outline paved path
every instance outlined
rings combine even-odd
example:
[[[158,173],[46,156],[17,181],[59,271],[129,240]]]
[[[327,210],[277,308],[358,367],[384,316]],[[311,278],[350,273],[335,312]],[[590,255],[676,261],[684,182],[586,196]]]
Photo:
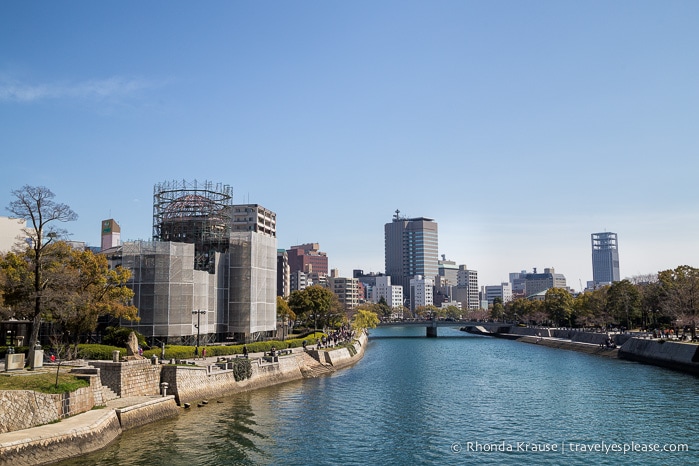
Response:
[[[0,434],[0,448],[4,445],[19,442],[33,441],[35,440],[52,438],[58,436],[87,429],[96,424],[99,424],[103,418],[110,416],[113,410],[131,406],[135,406],[150,401],[161,396],[139,396],[134,397],[119,398],[108,402],[106,407],[94,409],[86,412],[63,419],[59,422]]]

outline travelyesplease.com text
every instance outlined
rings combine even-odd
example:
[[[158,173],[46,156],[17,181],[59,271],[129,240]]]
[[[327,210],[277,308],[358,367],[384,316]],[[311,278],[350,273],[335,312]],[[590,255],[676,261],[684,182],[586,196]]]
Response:
[[[451,446],[452,453],[486,453],[495,452],[548,453],[552,452],[564,454],[569,453],[599,453],[606,454],[619,453],[623,454],[632,453],[675,452],[689,452],[689,444],[671,443],[662,444],[658,443],[628,442],[580,442],[564,441],[552,443],[542,442],[508,442],[504,441],[496,442],[488,442],[468,441],[466,442],[454,442]]]

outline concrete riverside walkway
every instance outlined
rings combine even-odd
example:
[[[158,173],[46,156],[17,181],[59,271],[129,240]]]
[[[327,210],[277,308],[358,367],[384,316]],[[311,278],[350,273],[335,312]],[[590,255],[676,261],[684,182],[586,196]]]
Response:
[[[155,395],[120,398],[108,402],[106,406],[63,419],[59,422],[0,434],[0,466],[27,466],[45,464],[60,461],[101,449],[119,437],[122,431],[116,410],[149,405],[168,401],[175,403],[172,396],[164,397]]]

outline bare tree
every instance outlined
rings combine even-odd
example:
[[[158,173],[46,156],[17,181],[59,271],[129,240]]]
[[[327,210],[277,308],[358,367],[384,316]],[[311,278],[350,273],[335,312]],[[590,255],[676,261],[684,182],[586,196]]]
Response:
[[[56,227],[56,222],[65,222],[77,220],[78,216],[69,206],[54,201],[55,194],[47,188],[40,186],[36,187],[26,185],[19,189],[12,191],[15,200],[10,203],[7,210],[18,217],[26,220],[28,225],[24,232],[31,241],[30,247],[33,252],[34,282],[34,305],[32,331],[29,342],[29,352],[30,368],[33,369],[34,351],[38,342],[42,313],[42,291],[45,286],[42,276],[42,260],[45,249],[51,242],[67,234],[65,230]]]

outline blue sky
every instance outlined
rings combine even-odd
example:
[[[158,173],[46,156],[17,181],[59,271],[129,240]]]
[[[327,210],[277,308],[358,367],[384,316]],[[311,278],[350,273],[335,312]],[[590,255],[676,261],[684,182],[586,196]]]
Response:
[[[380,272],[384,269],[383,228],[397,208],[405,216],[434,218],[439,224],[441,255],[479,271],[479,284],[497,284],[516,271],[554,267],[574,289],[592,278],[590,233],[606,231],[618,232],[622,278],[688,264],[699,268],[699,195],[696,186],[699,163],[699,2],[693,1],[383,1],[240,1],[0,2],[0,209],[12,200],[10,191],[26,184],[46,186],[79,214],[79,220],[66,225],[73,238],[98,246],[101,219],[115,218],[122,226],[122,240],[151,237],[153,185],[168,180],[205,180],[232,185],[235,203],[257,203],[277,212],[279,248],[316,241],[342,275],[351,275],[352,269]]]

